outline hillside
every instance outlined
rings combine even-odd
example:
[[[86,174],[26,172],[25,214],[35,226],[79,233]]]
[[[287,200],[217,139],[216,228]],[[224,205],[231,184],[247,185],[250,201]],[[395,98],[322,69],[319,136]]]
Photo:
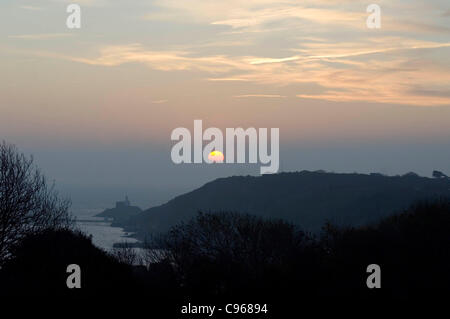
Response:
[[[126,221],[130,218],[137,215],[143,211],[137,206],[132,206],[126,195],[125,200],[116,202],[116,206],[113,208],[107,209],[100,213],[94,216],[99,217],[112,218],[115,223],[120,223]]]
[[[97,217],[111,218],[115,221],[113,222],[118,222],[128,220],[129,217],[135,216],[142,212],[142,211],[139,207],[135,206],[128,206],[130,207],[113,208],[107,209],[100,213],[94,216]]]
[[[344,174],[302,171],[298,172],[258,176],[237,176],[217,179],[193,191],[177,197],[162,205],[148,209],[124,222],[114,224],[123,227],[128,231],[137,232],[137,236],[142,239],[148,234],[162,232],[178,222],[191,218],[199,211],[211,212],[230,211],[253,214],[264,217],[281,218],[292,222],[309,231],[318,231],[326,220],[339,225],[361,225],[375,221],[394,212],[404,209],[417,200],[446,196],[450,196],[450,178],[431,178],[421,177],[411,173],[401,176],[386,176],[379,174]]]

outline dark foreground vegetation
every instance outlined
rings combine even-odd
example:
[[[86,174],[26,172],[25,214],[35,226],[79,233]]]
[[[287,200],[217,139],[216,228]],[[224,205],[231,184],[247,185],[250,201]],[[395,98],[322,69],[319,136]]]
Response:
[[[145,298],[147,307],[157,307],[163,301],[175,304],[219,302],[264,303],[293,306],[306,300],[365,300],[446,298],[450,292],[450,201],[444,197],[420,202],[401,213],[387,217],[372,225],[350,228],[336,227],[334,223],[326,223],[320,233],[311,234],[284,220],[231,212],[198,214],[189,220],[179,223],[164,234],[152,240],[140,256],[131,248],[122,248],[112,252],[106,252],[93,245],[91,238],[75,229],[68,211],[69,202],[60,198],[33,164],[32,160],[18,153],[14,147],[3,143],[0,147],[0,296],[16,296],[21,295],[67,297],[88,296],[92,298],[109,297],[127,298],[132,297]],[[369,289],[366,284],[368,267],[371,263],[381,266],[381,289]],[[81,270],[81,288],[67,288],[67,266],[77,264]],[[175,311],[180,308],[167,308]]]
[[[450,237],[448,232],[450,224],[450,202],[445,200],[416,204],[401,214],[390,217],[373,226],[343,229],[338,229],[327,223],[319,237],[312,237],[290,224],[280,220],[264,220],[258,217],[233,213],[201,214],[189,222],[177,226],[156,241],[165,251],[149,249],[144,256],[137,256],[130,250],[121,250],[120,254],[109,254],[93,246],[89,237],[75,231],[65,229],[47,230],[25,237],[11,252],[13,257],[5,264],[0,272],[0,290],[3,295],[43,294],[54,295],[97,295],[155,297],[177,301],[186,300],[210,300],[227,302],[234,300],[269,302],[295,298],[299,300],[328,297],[332,298],[377,299],[443,298],[450,293]],[[82,289],[68,289],[66,285],[66,266],[74,263],[80,265],[82,272]],[[368,264],[378,264],[381,268],[381,289],[368,289],[366,284]]]

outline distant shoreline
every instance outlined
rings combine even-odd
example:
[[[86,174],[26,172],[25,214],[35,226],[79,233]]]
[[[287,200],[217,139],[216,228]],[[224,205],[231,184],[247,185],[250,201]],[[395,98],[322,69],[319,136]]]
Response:
[[[91,213],[85,214],[81,214],[79,212],[74,214],[76,223],[81,230],[88,235],[93,236],[93,244],[108,251],[117,248],[124,247],[124,244],[134,248],[137,243],[135,243],[138,239],[134,237],[132,233],[124,231],[123,227],[113,227],[112,224],[113,220],[109,218],[106,219],[93,216]]]

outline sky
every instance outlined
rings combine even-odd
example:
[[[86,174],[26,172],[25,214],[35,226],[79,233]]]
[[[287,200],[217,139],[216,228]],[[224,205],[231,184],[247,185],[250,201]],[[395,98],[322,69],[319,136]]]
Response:
[[[450,173],[450,6],[447,0],[418,1],[296,0],[276,1],[154,0],[73,0],[1,0],[0,8],[0,138],[15,144],[26,154],[33,154],[36,162],[49,177],[80,206],[103,206],[126,193],[140,205],[149,207],[218,177],[247,174],[258,174],[260,165],[225,164],[221,165],[174,165],[170,159],[171,131],[179,126],[193,129],[193,120],[202,119],[204,127],[280,128],[280,171],[310,170],[323,169],[328,171],[397,174],[413,171],[428,177],[434,168]],[[66,27],[67,7],[71,2],[81,6],[81,29],[70,29]],[[368,29],[366,7],[373,2],[381,7],[381,29]]]

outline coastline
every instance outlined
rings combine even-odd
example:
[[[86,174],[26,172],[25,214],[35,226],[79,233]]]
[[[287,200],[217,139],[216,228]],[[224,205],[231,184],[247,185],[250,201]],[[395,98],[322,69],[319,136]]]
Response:
[[[85,233],[92,236],[92,242],[97,246],[107,251],[111,251],[115,248],[123,248],[124,246],[131,245],[135,248],[142,248],[142,243],[130,233],[125,231],[124,228],[117,225],[112,226],[112,220],[105,220],[105,218],[94,216],[104,209],[73,209],[73,214],[76,218],[76,224],[79,229]],[[141,247],[137,246],[141,245]]]

